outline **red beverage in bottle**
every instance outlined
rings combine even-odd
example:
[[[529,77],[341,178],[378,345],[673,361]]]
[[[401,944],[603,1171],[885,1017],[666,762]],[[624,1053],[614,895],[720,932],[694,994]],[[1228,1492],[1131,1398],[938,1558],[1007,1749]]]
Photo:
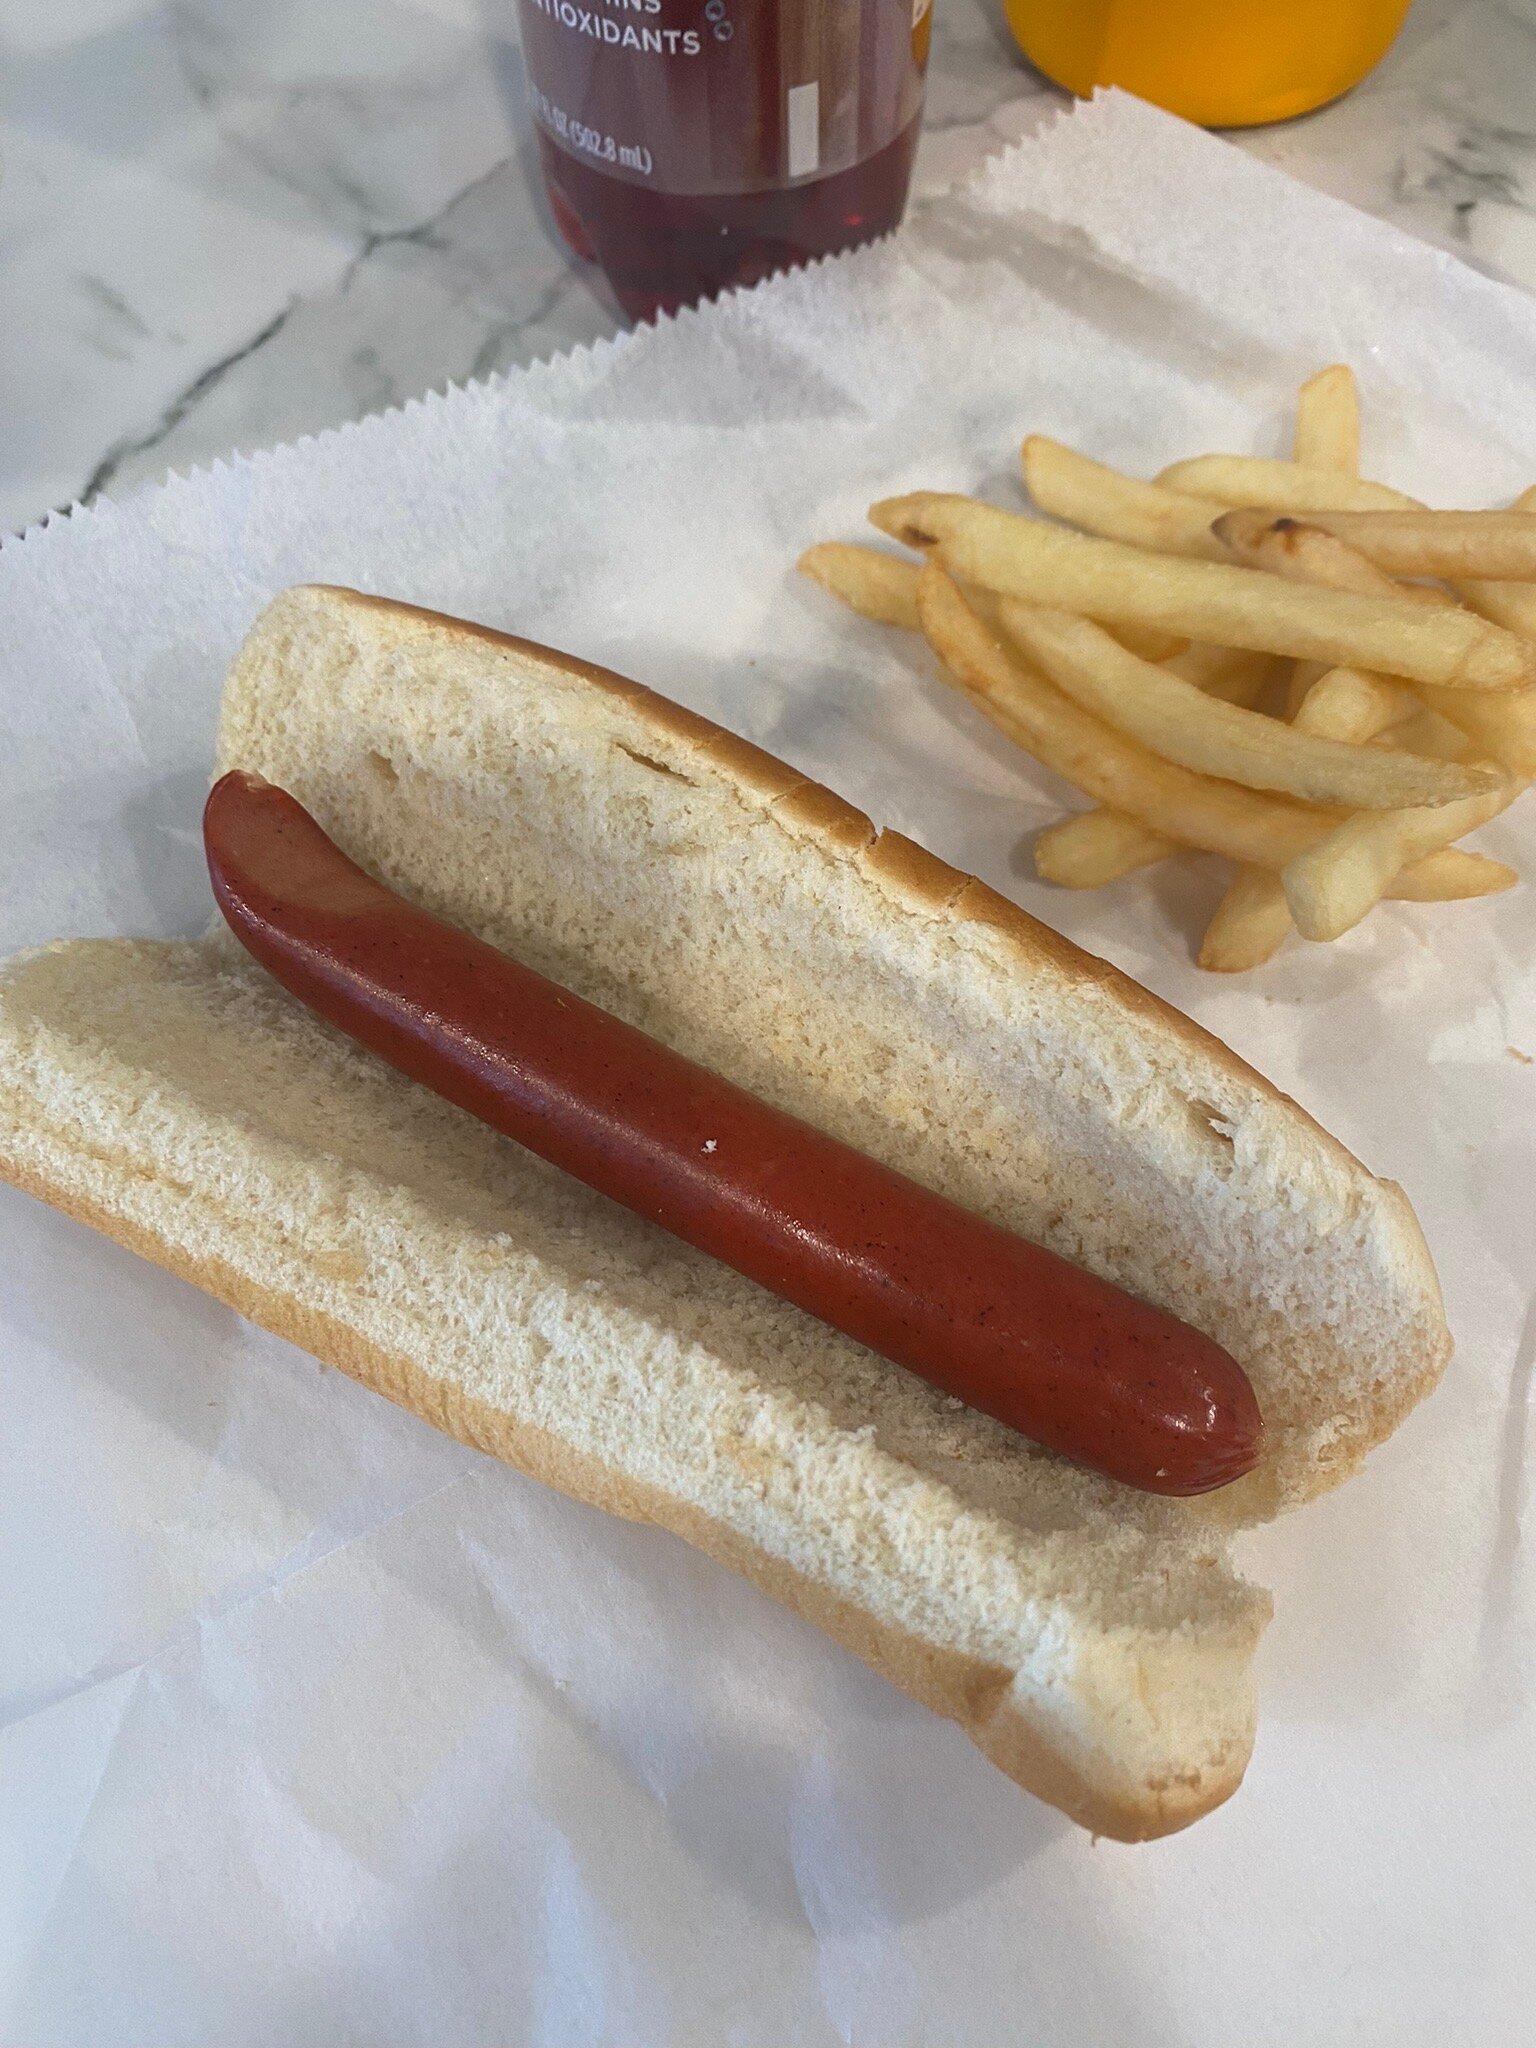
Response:
[[[641,319],[878,236],[897,225],[904,208],[918,132],[931,22],[930,0],[520,0],[524,58],[547,190],[557,222],[575,252],[600,264],[626,313]]]

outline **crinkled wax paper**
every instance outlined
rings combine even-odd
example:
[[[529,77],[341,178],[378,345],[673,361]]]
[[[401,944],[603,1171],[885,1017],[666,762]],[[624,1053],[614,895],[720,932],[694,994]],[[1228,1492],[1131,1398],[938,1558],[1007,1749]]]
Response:
[[[1214,864],[1181,863],[1086,897],[1039,886],[1019,845],[1063,797],[885,633],[843,614],[790,570],[809,539],[857,533],[870,497],[921,484],[1013,496],[1019,436],[1044,429],[1143,473],[1198,449],[1281,450],[1296,382],[1340,356],[1361,371],[1370,473],[1449,502],[1496,502],[1536,476],[1536,304],[1122,97],[1062,119],[882,246],[584,354],[58,521],[0,555],[0,938],[7,949],[63,933],[192,931],[208,908],[194,831],[223,668],[261,602],[294,579],[340,579],[515,628],[632,672],[790,758],[1186,1006],[1411,1192],[1440,1263],[1460,1350],[1445,1386],[1344,1492],[1249,1540],[1244,1563],[1276,1592],[1257,1757],[1237,1799],[1184,1836],[1140,1849],[1094,1844],[805,1625],[673,1540],[575,1506],[448,1440],[78,1226],[0,1190],[4,1714],[0,2038],[24,2048],[86,2045],[725,2044],[1213,2044],[1515,2042],[1532,2012],[1532,1574],[1524,1553],[1536,1249],[1536,892],[1465,906],[1388,907],[1334,948],[1293,945],[1264,971],[1230,983],[1198,974],[1189,948],[1221,885]],[[1535,869],[1531,808],[1486,831],[1480,844]]]

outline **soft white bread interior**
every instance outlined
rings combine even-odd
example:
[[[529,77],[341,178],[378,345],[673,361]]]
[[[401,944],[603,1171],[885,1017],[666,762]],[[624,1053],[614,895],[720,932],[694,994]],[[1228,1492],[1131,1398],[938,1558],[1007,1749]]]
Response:
[[[1251,1372],[1271,1447],[1261,1473],[1205,1503],[1162,1502],[1062,1464],[655,1232],[385,1070],[290,1002],[223,939],[179,946],[91,941],[26,957],[0,978],[0,1170],[440,1424],[584,1498],[676,1529],[805,1612],[911,1693],[957,1719],[1008,1773],[1093,1828],[1132,1839],[1184,1825],[1234,1789],[1252,1743],[1251,1654],[1268,1606],[1224,1562],[1218,1523],[1298,1499],[1339,1478],[1435,1379],[1449,1349],[1433,1273],[1407,1204],[1219,1044],[1109,969],[768,756],[634,685],[505,637],[344,591],[309,589],[278,599],[252,633],[227,689],[219,757],[288,785],[350,852],[400,888],[754,1089],[952,1195],[1169,1306],[1225,1343]]]

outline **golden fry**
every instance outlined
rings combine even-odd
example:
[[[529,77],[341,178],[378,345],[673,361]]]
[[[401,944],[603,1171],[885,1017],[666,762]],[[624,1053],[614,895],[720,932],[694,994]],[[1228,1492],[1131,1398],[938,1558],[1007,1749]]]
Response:
[[[1282,882],[1276,874],[1259,867],[1241,866],[1208,924],[1197,957],[1198,966],[1214,972],[1240,972],[1261,965],[1274,955],[1294,927]]]
[[[1110,810],[1096,809],[1073,816],[1040,832],[1032,848],[1037,875],[1042,879],[1067,888],[1084,889],[1102,886],[1180,851],[1177,843],[1138,820]]]
[[[1536,582],[1469,579],[1459,579],[1456,586],[1459,595],[1470,608],[1491,621],[1528,640],[1536,641]]]
[[[1288,722],[1293,721],[1313,686],[1330,670],[1326,663],[1298,661],[1292,665],[1286,689],[1283,714]]]
[[[1172,840],[1277,869],[1329,833],[1340,815],[1246,791],[1162,761],[1086,712],[1008,652],[971,609],[957,585],[937,564],[923,571],[918,605],[924,631],[948,673],[974,703],[1033,757],[1104,806],[1137,818]]]
[[[1465,900],[1501,893],[1516,884],[1520,878],[1515,869],[1499,861],[1452,846],[1424,857],[1398,875],[1386,893],[1387,899],[1419,902]]]
[[[957,521],[967,518],[979,502],[960,493],[917,491],[878,501],[871,505],[867,515],[872,525],[910,549],[925,553],[933,547],[942,533],[953,529]],[[1019,516],[996,513],[998,518]]]
[[[1225,560],[1225,549],[1212,537],[1211,524],[1225,508],[1220,500],[1203,501],[1131,478],[1044,435],[1030,435],[1022,445],[1024,483],[1036,505],[1045,513],[1097,535],[1148,549],[1210,560]]]
[[[1443,511],[1398,509],[1378,511],[1315,511],[1309,515],[1312,524],[1350,544],[1383,569],[1396,576],[1515,580],[1536,577],[1536,513],[1516,511]]]
[[[1372,596],[1394,591],[1428,608],[1445,609],[1454,603],[1447,593],[1419,586],[1394,584],[1385,572],[1345,542],[1313,526],[1266,519],[1264,514],[1238,511],[1218,522],[1217,532],[1246,559],[1288,578]],[[1528,688],[1497,696],[1440,688],[1421,682],[1414,687],[1425,703],[1468,733],[1481,751],[1515,774],[1536,774],[1536,689]],[[1536,586],[1510,582],[1485,582],[1460,585],[1473,609],[1536,644]]]
[[[1217,972],[1239,972],[1261,965],[1273,955],[1295,926],[1281,877],[1261,868],[1241,867],[1209,923],[1198,956],[1199,966]],[[1428,855],[1398,874],[1385,893],[1386,899],[1421,902],[1469,900],[1503,892],[1519,881],[1516,871],[1505,864],[1452,846]]]
[[[960,579],[1028,602],[1110,620],[1149,625],[1204,641],[1369,668],[1471,690],[1505,691],[1536,682],[1536,648],[1461,610],[1432,610],[1399,597],[1369,598],[1331,590],[1297,588],[1281,579],[1241,567],[1161,556],[1066,530],[956,496],[923,493],[882,502],[870,511],[875,525],[914,546],[937,545],[943,566]]]
[[[879,622],[915,631],[920,629],[917,611],[918,566],[900,557],[862,545],[830,541],[814,545],[802,554],[796,567],[862,616]]]
[[[1000,617],[1006,635],[1070,698],[1167,761],[1251,788],[1279,791],[1312,803],[1385,810],[1450,802],[1497,784],[1497,772],[1370,750],[1296,729],[1254,711],[1212,700],[1186,682],[1129,654],[1089,619],[1003,600]]]
[[[1110,811],[1096,810],[1081,814],[1043,832],[1034,844],[1037,873],[1063,887],[1098,887],[1183,850],[1175,842],[1138,821]],[[1163,665],[1168,671],[1224,702],[1253,705],[1275,672],[1274,657],[1194,642]]]
[[[1527,639],[1536,640],[1536,583],[1460,579],[1456,587],[1463,600],[1482,615]],[[1515,500],[1513,511],[1529,514],[1536,512],[1536,487],[1532,487]]]
[[[1389,487],[1344,474],[1333,468],[1310,467],[1282,459],[1215,454],[1175,462],[1156,478],[1160,487],[1238,507],[1255,507],[1304,515],[1327,511],[1366,511],[1419,508],[1416,500]]]
[[[1438,713],[1421,707],[1406,720],[1378,734],[1370,743],[1374,747],[1396,749],[1429,758],[1463,763],[1472,758],[1475,751],[1473,743],[1462,729]]]
[[[1035,842],[1036,867],[1043,878],[1068,887],[1098,887],[1182,850],[1177,843],[1136,820],[1109,811],[1097,810],[1081,814],[1043,832]],[[1196,642],[1161,665],[1213,697],[1229,703],[1253,705],[1273,676],[1276,665],[1274,657]]]
[[[1246,507],[1226,512],[1214,522],[1213,531],[1235,560],[1247,566],[1268,569],[1291,580],[1370,595],[1395,596],[1443,609],[1455,603],[1447,591],[1426,585],[1398,582],[1351,545],[1313,520]]]
[[[1419,808],[1353,817],[1284,868],[1282,877],[1293,920],[1304,936],[1316,940],[1333,940],[1349,930],[1389,891],[1400,872],[1479,827],[1507,807],[1525,784],[1512,778],[1491,792],[1431,810]]]
[[[1315,664],[1297,662],[1291,680],[1286,713],[1298,729],[1343,741],[1361,743],[1416,709],[1417,700],[1387,679],[1353,667],[1319,670]],[[1212,972],[1246,971],[1269,960],[1294,928],[1280,877],[1259,867],[1241,867],[1207,926],[1197,963]],[[1360,432],[1358,395],[1352,370],[1337,364],[1308,380],[1299,393],[1293,453],[1298,464],[1358,476]],[[1226,521],[1259,520],[1283,547],[1276,525],[1265,514],[1233,512]],[[1213,533],[1225,541],[1222,520],[1216,520]]]
[[[1308,380],[1299,391],[1293,446],[1293,459],[1302,467],[1320,468],[1352,476],[1359,474],[1360,422],[1358,390],[1354,373],[1346,364],[1334,364]]]
[[[1414,716],[1421,709],[1420,702],[1407,687],[1375,673],[1349,667],[1337,667],[1326,671],[1308,686],[1292,716],[1296,729],[1358,745]]]

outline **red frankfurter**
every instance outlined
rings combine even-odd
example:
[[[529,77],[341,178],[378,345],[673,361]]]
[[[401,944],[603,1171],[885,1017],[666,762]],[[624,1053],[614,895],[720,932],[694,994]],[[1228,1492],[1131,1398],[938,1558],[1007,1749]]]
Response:
[[[1215,1342],[1153,1306],[959,1206],[733,1085],[485,944],[404,901],[348,859],[293,797],[259,779],[234,772],[213,787],[203,821],[212,890],[231,928],[255,958],[301,1001],[403,1072],[601,1192],[959,1399],[1064,1455],[1151,1492],[1190,1496],[1229,1483],[1255,1465],[1263,1430],[1254,1394],[1242,1370]]]

